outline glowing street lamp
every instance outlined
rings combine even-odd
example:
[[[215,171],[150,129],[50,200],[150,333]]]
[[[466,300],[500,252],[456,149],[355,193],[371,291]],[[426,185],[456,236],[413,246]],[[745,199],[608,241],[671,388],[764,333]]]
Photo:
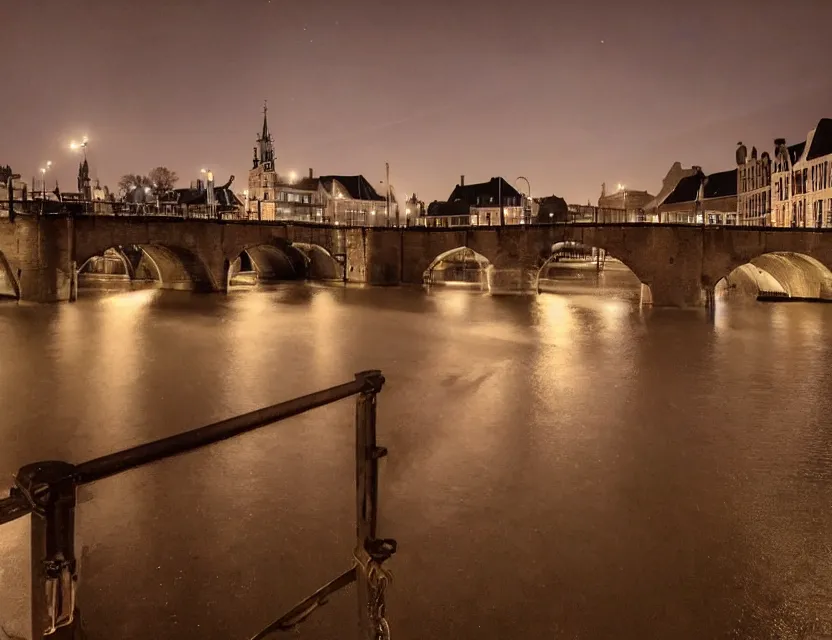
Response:
[[[297,173],[294,171],[290,171],[289,176],[289,180],[290,184],[292,184],[296,182],[297,178]]]
[[[43,199],[46,200],[46,180],[45,176],[47,172],[52,166],[52,162],[48,161],[45,166],[40,168],[40,171],[42,175]]]
[[[83,150],[84,156],[85,161],[86,159],[86,152],[88,145],[89,141],[87,136],[83,136],[82,142],[71,141],[70,145],[70,149],[76,151],[80,149]]]

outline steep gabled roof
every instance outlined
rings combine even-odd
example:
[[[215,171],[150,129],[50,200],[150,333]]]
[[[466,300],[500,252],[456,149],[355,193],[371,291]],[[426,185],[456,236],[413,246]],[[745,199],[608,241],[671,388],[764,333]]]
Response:
[[[705,182],[703,193],[703,198],[713,198],[737,196],[737,169],[733,169],[708,175]]]
[[[662,204],[674,204],[692,202],[697,199],[701,182],[703,178],[702,174],[698,173],[693,175],[682,178],[676,186],[664,200]]]
[[[824,118],[819,121],[815,130],[807,156],[806,160],[811,160],[828,155],[832,154],[832,119]]]
[[[481,204],[498,203],[501,194],[504,201],[508,198],[520,198],[521,194],[501,177],[499,178],[492,178],[489,182],[466,185],[457,185],[449,197],[447,201],[452,202],[458,201],[463,202],[470,206],[477,206],[478,197]]]
[[[807,142],[803,142],[788,146],[788,149],[790,156],[792,164],[796,163],[799,160],[803,153]]]
[[[387,199],[379,195],[372,186],[362,175],[350,176],[345,176],[331,175],[329,176],[322,176],[319,178],[327,190],[331,190],[332,181],[334,180],[341,184],[352,199],[357,200],[384,201]]]

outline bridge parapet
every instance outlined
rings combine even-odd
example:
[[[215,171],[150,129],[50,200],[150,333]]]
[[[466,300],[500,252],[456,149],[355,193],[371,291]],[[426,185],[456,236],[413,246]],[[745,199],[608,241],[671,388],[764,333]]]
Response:
[[[308,259],[310,247],[316,247],[318,257],[332,255],[344,268],[338,272],[347,281],[377,285],[422,284],[424,275],[439,256],[460,248],[469,248],[487,259],[495,270],[521,271],[520,280],[534,281],[534,276],[551,255],[554,244],[569,241],[603,249],[629,267],[650,292],[654,305],[686,307],[703,305],[717,282],[739,266],[765,253],[778,252],[804,254],[827,268],[832,268],[832,230],[765,229],[645,223],[625,224],[567,224],[456,228],[357,228],[289,222],[187,220],[182,218],[93,216],[18,216],[12,221],[0,218],[0,267],[7,271],[20,298],[34,301],[69,300],[78,268],[89,258],[113,247],[136,245],[142,247],[156,264],[164,286],[201,288],[212,291],[227,291],[229,267],[243,251],[260,246],[265,257],[277,251],[292,255],[292,244],[300,245]],[[827,281],[817,286],[832,287]]]

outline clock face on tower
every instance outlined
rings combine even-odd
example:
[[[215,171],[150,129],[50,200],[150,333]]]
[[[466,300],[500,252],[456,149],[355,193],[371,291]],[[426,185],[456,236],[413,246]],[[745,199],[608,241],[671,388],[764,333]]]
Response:
[[[266,171],[273,171],[273,163],[270,161],[268,161],[263,163],[264,169]]]

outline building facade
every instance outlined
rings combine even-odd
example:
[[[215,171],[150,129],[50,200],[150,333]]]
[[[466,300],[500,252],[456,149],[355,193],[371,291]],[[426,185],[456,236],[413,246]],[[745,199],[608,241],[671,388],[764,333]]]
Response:
[[[644,205],[643,209],[645,221],[650,222],[659,222],[659,217],[658,210],[665,200],[674,190],[682,179],[692,176],[701,171],[700,167],[683,168],[680,162],[675,161],[662,181],[662,186],[656,197]]]
[[[465,176],[461,176],[460,183],[454,188],[447,201],[434,201],[428,207],[426,214],[420,223],[430,227],[483,226],[518,225],[527,223],[524,213],[526,209],[525,197],[501,177],[493,178],[488,182],[465,185]]]
[[[618,191],[611,193],[607,193],[605,183],[603,183],[601,189],[601,194],[598,200],[598,208],[602,210],[614,210],[628,212],[640,212],[656,197],[646,191],[631,190],[622,185],[618,185]]]
[[[252,168],[249,172],[248,189],[244,192],[246,213],[248,217],[264,220],[289,220],[355,226],[388,226],[394,221],[397,206],[391,189],[390,202],[390,216],[388,212],[388,196],[381,196],[362,175],[350,176],[332,175],[315,177],[311,168],[307,177],[299,178],[295,174],[282,175],[277,172],[274,144],[267,120],[267,108],[264,107],[262,131],[258,136],[254,151]]]
[[[681,179],[673,190],[657,209],[659,223],[673,223],[719,225],[737,225],[737,169],[705,175],[699,167],[694,167],[696,173]]]
[[[766,151],[758,158],[757,149],[753,146],[749,157],[746,146],[740,141],[736,152],[737,172],[737,224],[755,226],[766,226],[771,224],[771,175],[772,165],[770,156]]]
[[[806,141],[788,146],[783,138],[776,139],[771,175],[771,196],[772,206],[771,225],[781,227],[832,227],[832,140],[832,119],[825,118],[820,120],[816,128],[809,132]]]

